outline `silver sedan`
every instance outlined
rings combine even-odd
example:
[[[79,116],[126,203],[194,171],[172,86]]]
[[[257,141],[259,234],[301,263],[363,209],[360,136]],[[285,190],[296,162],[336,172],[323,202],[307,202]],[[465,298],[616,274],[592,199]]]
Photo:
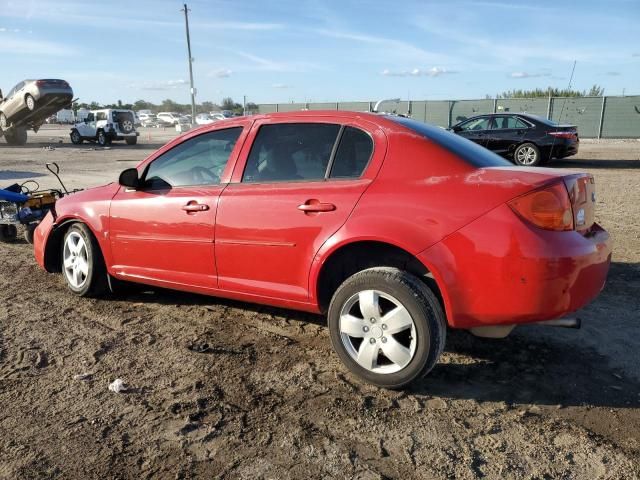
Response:
[[[41,79],[39,80],[24,80],[11,89],[7,95],[3,97],[0,91],[0,129],[5,130],[12,127],[23,126],[36,129],[45,122],[46,118],[64,108],[70,108],[73,97],[73,90],[65,80],[53,79]]]

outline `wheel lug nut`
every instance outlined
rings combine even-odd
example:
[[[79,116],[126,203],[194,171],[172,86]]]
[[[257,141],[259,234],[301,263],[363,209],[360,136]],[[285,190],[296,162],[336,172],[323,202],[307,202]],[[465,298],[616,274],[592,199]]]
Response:
[[[364,325],[363,330],[364,332],[368,332],[369,331],[369,327],[365,326]]]
[[[381,327],[383,330],[386,330],[387,328],[386,324],[382,324]]]
[[[370,321],[372,324],[376,322],[376,319],[372,317],[371,319],[370,317]]]
[[[371,345],[372,344],[376,343],[376,339],[375,338],[371,338],[370,341]]]
[[[386,343],[387,342],[387,338],[386,337],[382,337],[381,339],[382,343]]]

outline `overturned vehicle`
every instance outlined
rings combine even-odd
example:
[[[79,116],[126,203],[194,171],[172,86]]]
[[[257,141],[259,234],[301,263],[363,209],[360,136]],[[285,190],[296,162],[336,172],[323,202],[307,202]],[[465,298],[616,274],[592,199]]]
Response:
[[[6,142],[11,145],[24,145],[27,140],[27,130],[32,129],[35,133],[44,124],[47,118],[64,108],[70,108],[73,100],[73,91],[70,86],[65,80],[55,79],[42,79],[38,80],[25,80],[20,82],[10,90],[5,97],[0,90],[0,137],[4,136]]]
[[[84,141],[96,142],[102,146],[108,145],[113,141],[118,141],[125,140],[128,145],[136,145],[139,134],[135,127],[135,115],[133,111],[120,109],[104,109],[91,111],[83,121],[75,124],[72,128],[70,134],[70,139],[73,144],[80,144]]]

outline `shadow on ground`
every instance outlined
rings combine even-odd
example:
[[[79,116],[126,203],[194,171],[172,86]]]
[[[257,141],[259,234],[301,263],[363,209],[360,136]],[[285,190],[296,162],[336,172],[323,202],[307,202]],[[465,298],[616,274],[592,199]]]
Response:
[[[483,339],[475,337],[465,331],[449,329],[445,356],[429,375],[408,388],[409,393],[482,401],[571,406],[587,405],[605,407],[636,408],[640,406],[640,384],[625,377],[609,366],[607,358],[577,342],[568,349],[566,343],[550,340],[537,334],[541,328],[549,329],[554,327],[528,326],[516,329],[507,339]],[[326,326],[324,316],[229,300],[167,290],[159,290],[131,293],[125,299],[134,302],[149,302],[171,305],[218,305],[246,310],[268,316],[277,315],[296,321]],[[640,274],[637,264],[613,263],[611,288],[640,289]]]
[[[640,169],[640,160],[614,160],[592,159],[578,159],[576,160],[566,159],[554,160],[547,165],[551,167],[572,169],[573,168],[600,169]]]

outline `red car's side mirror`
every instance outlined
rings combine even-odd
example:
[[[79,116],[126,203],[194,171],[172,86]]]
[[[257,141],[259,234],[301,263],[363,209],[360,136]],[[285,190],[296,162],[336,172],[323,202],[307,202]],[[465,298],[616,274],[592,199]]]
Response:
[[[125,170],[120,174],[119,179],[119,184],[124,187],[136,189],[139,187],[139,179],[138,172],[136,168],[130,168]]]

